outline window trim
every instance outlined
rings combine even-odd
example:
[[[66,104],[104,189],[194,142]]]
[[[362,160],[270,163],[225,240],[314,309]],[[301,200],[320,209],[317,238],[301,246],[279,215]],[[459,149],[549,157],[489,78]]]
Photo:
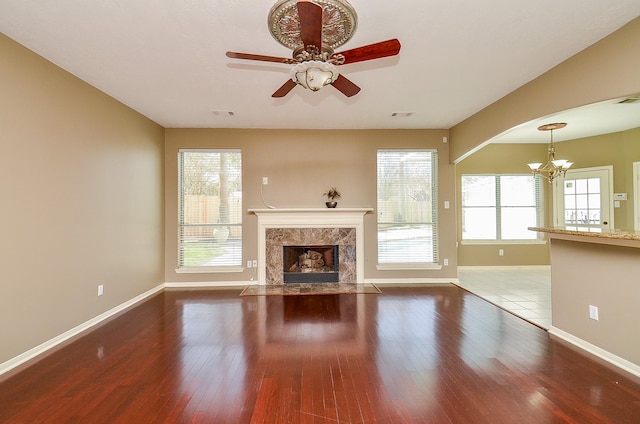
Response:
[[[459,244],[463,245],[516,245],[514,244],[523,245],[530,245],[545,244],[548,242],[543,238],[538,238],[534,239],[520,239],[498,240],[480,240],[476,239],[468,240],[461,240]]]
[[[443,266],[439,263],[440,259],[439,244],[439,211],[438,202],[439,190],[438,181],[439,177],[438,172],[439,168],[438,163],[439,157],[437,148],[379,148],[376,152],[376,246],[379,246],[379,237],[380,219],[378,190],[379,174],[379,157],[381,152],[408,153],[415,152],[432,154],[431,174],[432,196],[431,202],[429,206],[432,214],[432,218],[430,222],[422,222],[432,227],[432,235],[433,249],[432,247],[433,262],[380,262],[380,252],[378,248],[376,250],[376,270],[441,270]]]
[[[535,183],[536,211],[537,221],[535,226],[540,227],[544,226],[544,187],[542,179],[526,173],[465,173],[460,175],[460,223],[461,227],[460,236],[460,243],[464,245],[489,245],[512,244],[528,244],[532,245],[537,244],[546,244],[543,234],[537,233],[536,238],[526,239],[506,239],[498,238],[501,233],[501,209],[510,207],[508,206],[501,206],[499,197],[501,184],[500,183],[500,177],[519,176],[532,177]],[[463,200],[463,176],[475,176],[492,177],[496,178],[495,190],[494,194],[495,206],[486,208],[496,208],[496,238],[490,239],[464,239],[463,225],[464,213],[465,208]]]
[[[173,270],[179,274],[223,273],[238,273],[244,271],[243,263],[244,253],[243,244],[241,238],[240,251],[240,263],[237,265],[220,265],[198,266],[180,266],[180,245],[181,241],[180,236],[183,217],[182,210],[183,187],[181,158],[183,153],[195,152],[198,153],[239,153],[242,161],[242,150],[239,148],[179,148],[176,156],[177,162],[177,213],[176,266]],[[243,214],[240,214],[240,224],[233,225],[240,228],[241,235],[244,231],[244,223]],[[243,181],[242,162],[241,161],[240,172],[241,185]]]
[[[244,267],[240,266],[209,266],[207,267],[189,267],[175,268],[175,272],[179,274],[187,274],[210,273],[235,273],[244,271]]]

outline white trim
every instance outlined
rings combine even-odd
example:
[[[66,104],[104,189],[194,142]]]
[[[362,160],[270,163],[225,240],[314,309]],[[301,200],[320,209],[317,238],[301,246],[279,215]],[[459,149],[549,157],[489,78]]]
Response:
[[[229,152],[240,153],[243,151],[239,148],[180,148],[179,147],[178,152],[185,152],[208,153],[224,153]]]
[[[591,354],[635,376],[640,377],[640,366],[605,350],[573,335],[553,326],[551,326],[548,331],[550,335],[557,337],[577,347],[582,350]]]
[[[4,374],[34,358],[54,348],[62,343],[91,329],[108,319],[163,290],[165,284],[161,284],[87,321],[27,351],[0,364],[0,375]]]
[[[550,271],[550,265],[522,265],[500,266],[481,266],[477,265],[475,266],[458,266],[458,270],[506,270],[504,271],[513,270],[527,270],[536,271],[534,270],[543,271]]]
[[[460,243],[462,245],[520,245],[525,245],[546,244],[548,240],[542,239],[523,239],[521,240],[461,240]]]
[[[633,162],[633,187],[634,209],[634,228],[636,231],[640,231],[640,162]]]
[[[373,208],[284,208],[280,209],[249,209],[248,212],[257,215],[258,219],[258,284],[265,285],[266,281],[266,235],[266,228],[355,228],[356,234],[356,282],[361,283],[364,278],[364,215],[373,211]]]
[[[188,267],[176,268],[175,272],[179,274],[185,274],[208,273],[230,273],[243,272],[244,268],[241,266],[210,266],[208,267]]]
[[[365,279],[365,283],[373,284],[379,286],[395,286],[400,287],[404,286],[419,285],[442,284],[459,284],[458,278],[392,278],[390,279]]]
[[[614,201],[614,172],[613,165],[600,166],[576,169],[569,169],[564,177],[560,177],[554,180],[552,189],[553,191],[553,209],[552,218],[554,226],[561,227],[567,226],[564,221],[564,180],[577,178],[579,179],[586,178],[590,178],[596,175],[575,175],[578,174],[589,174],[606,173],[606,180],[607,186],[601,187],[601,198],[603,201],[601,205],[601,212],[607,212],[606,216],[602,217],[602,221],[608,221],[606,225],[602,224],[595,228],[608,229],[615,229],[615,225],[614,218],[615,214]],[[606,203],[608,211],[602,209]]]
[[[167,288],[182,288],[186,289],[193,288],[222,288],[229,287],[231,288],[244,287],[248,285],[257,284],[257,281],[206,281],[202,282],[165,282],[164,287]]]
[[[391,263],[387,264],[377,264],[376,267],[377,270],[424,270],[426,271],[441,270],[443,266],[437,263],[404,263],[406,264],[398,263]]]

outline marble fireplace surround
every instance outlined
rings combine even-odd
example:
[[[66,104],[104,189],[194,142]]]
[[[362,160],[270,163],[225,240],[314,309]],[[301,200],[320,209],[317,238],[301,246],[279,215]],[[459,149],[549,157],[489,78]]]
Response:
[[[355,283],[362,284],[364,280],[364,215],[374,208],[323,208],[289,208],[285,209],[249,209],[248,212],[258,216],[258,284],[265,285],[283,285],[282,268],[282,245],[323,245],[334,244],[339,246],[340,278],[340,283]]]

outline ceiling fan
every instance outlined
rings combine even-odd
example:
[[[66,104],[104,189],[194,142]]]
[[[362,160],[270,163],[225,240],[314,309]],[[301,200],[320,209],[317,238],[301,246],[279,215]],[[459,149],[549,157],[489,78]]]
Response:
[[[352,6],[345,0],[278,0],[269,13],[268,20],[270,32],[278,42],[293,50],[293,58],[227,51],[226,56],[231,58],[281,63],[294,65],[290,72],[291,78],[272,94],[272,97],[284,97],[298,84],[314,92],[327,85],[332,85],[349,98],[360,91],[360,87],[338,72],[337,66],[397,55],[402,47],[396,38],[334,53],[334,49],[346,43],[352,36],[357,25],[357,16]]]

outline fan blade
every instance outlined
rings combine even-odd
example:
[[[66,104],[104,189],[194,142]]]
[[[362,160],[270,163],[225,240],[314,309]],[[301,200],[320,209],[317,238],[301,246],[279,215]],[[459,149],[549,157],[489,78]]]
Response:
[[[344,64],[346,64],[392,56],[396,55],[399,53],[401,46],[399,40],[394,39],[384,41],[367,45],[344,51],[335,53],[333,56],[340,54],[344,56],[345,58]]]
[[[241,59],[253,60],[270,62],[285,63],[285,64],[298,63],[294,59],[282,57],[270,56],[254,54],[228,51],[225,55],[230,58]]]
[[[340,74],[336,80],[331,84],[346,96],[351,97],[358,93],[362,89],[354,83],[342,75]]]
[[[316,4],[310,1],[299,0],[297,3],[298,14],[300,21],[301,38],[304,46],[312,45],[321,50],[322,45],[322,18],[323,10],[322,6]]]
[[[289,93],[297,84],[293,80],[289,79],[275,92],[271,96],[277,98],[283,97]]]

